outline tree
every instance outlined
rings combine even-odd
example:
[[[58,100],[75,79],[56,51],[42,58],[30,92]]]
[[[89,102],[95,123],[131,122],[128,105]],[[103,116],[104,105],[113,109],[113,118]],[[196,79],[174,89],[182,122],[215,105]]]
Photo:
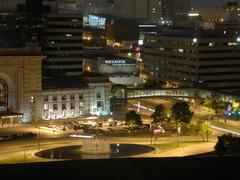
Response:
[[[206,121],[200,120],[202,121],[198,121],[195,128],[195,132],[196,134],[201,136],[203,141],[205,140],[205,135],[208,142],[209,133],[211,133],[209,126],[209,123]]]
[[[126,114],[125,121],[128,126],[133,128],[135,126],[141,126],[142,124],[142,119],[140,115],[141,114],[139,114],[135,111],[131,111],[127,113]]]
[[[178,102],[176,103],[175,103],[171,109],[173,119],[175,120],[177,127],[180,124],[190,124],[194,113],[190,111],[190,108],[188,104],[184,102]]]
[[[157,106],[156,105],[154,113],[151,115],[151,118],[153,118],[153,123],[163,123],[167,121],[167,115],[166,117],[165,106],[161,104]]]
[[[210,96],[207,97],[204,101],[204,105],[208,107],[213,109],[219,121],[219,115],[224,108],[226,107],[226,103],[221,100],[221,96],[218,93],[212,92]]]
[[[172,113],[172,116],[176,124],[177,132],[177,146],[179,146],[178,136],[180,133],[180,129],[179,124],[190,124],[191,122],[191,120],[193,116],[193,112],[190,111],[190,108],[188,104],[184,102],[179,102],[175,103],[171,109]]]

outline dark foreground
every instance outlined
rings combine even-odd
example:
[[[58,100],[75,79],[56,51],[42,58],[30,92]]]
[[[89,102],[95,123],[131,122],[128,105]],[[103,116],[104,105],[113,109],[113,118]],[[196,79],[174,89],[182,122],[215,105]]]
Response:
[[[1,179],[7,178],[12,180],[15,176],[16,179],[29,179],[36,180],[34,179],[51,180],[63,179],[70,180],[87,179],[91,180],[112,179],[112,180],[119,179],[123,180],[128,179],[136,180],[140,179],[153,180],[157,179],[161,180],[176,179],[176,180],[189,179],[193,180],[198,179],[224,179],[228,180],[235,179],[235,180],[239,179],[239,169],[240,157],[226,157],[222,158],[210,157],[197,157],[192,158],[184,158],[142,159],[121,159],[99,160],[63,161],[65,162],[37,163],[33,164],[5,165],[0,166],[0,175]]]

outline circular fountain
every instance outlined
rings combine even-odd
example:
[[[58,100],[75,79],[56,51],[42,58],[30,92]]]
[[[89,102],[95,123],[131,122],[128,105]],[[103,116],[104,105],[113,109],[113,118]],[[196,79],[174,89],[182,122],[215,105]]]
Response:
[[[102,139],[91,139],[87,140],[83,140],[83,141],[82,145],[72,146],[61,147],[57,148],[44,150],[36,153],[35,155],[38,157],[50,159],[64,159],[69,160],[88,159],[105,159],[114,158],[127,157],[135,155],[138,155],[151,152],[155,150],[155,148],[149,146],[134,144],[111,144],[107,142]]]

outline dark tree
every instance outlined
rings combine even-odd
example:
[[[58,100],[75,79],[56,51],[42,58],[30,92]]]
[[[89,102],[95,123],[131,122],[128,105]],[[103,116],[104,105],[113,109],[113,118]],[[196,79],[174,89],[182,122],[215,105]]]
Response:
[[[125,121],[128,126],[133,128],[133,126],[141,126],[142,124],[142,119],[140,115],[135,111],[131,111],[127,113],[126,114]]]
[[[179,124],[190,124],[194,113],[190,111],[190,108],[188,104],[184,102],[178,102],[174,104],[171,110],[173,119],[175,120],[177,127],[178,125]]]
[[[157,106],[156,105],[154,113],[151,115],[151,118],[153,118],[153,123],[163,123],[167,121],[167,115],[166,117],[165,106],[161,104]]]
[[[218,119],[219,119],[219,116],[222,110],[223,111],[226,107],[226,103],[221,100],[221,96],[217,93],[214,92],[204,100],[204,105],[208,107],[213,109]]]

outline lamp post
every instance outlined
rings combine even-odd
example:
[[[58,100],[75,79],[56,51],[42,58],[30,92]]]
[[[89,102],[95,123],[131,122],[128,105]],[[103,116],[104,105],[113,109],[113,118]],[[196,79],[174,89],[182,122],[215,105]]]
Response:
[[[151,138],[150,136],[150,142],[152,146],[152,123],[150,123],[150,134]]]
[[[179,135],[181,131],[181,126],[180,128],[177,124],[177,147],[179,147]]]
[[[37,135],[38,139],[38,151],[40,151],[40,125],[38,128],[38,132],[37,134],[38,136]]]

